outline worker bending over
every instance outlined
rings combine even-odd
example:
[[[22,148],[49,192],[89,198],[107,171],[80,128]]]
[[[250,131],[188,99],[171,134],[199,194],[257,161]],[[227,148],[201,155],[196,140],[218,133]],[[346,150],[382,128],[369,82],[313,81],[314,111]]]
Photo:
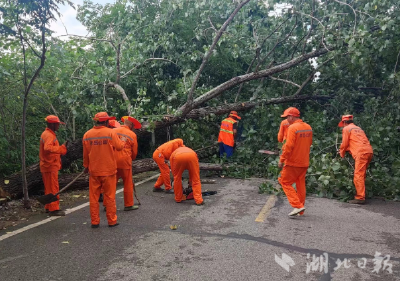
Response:
[[[354,124],[352,115],[343,115],[341,121],[338,125],[339,127],[343,127],[342,136],[342,141],[339,152],[341,157],[344,158],[346,151],[349,151],[355,161],[355,165],[354,176],[353,180],[355,187],[356,191],[356,195],[354,200],[350,200],[349,203],[354,204],[365,204],[365,183],[366,171],[372,159],[373,155],[373,150],[367,137],[363,130],[359,127]]]
[[[61,155],[65,155],[67,151],[66,142],[60,146],[55,133],[59,129],[59,125],[66,123],[61,122],[57,116],[49,115],[44,119],[47,123],[47,127],[40,137],[40,149],[39,153],[40,163],[40,169],[44,185],[45,195],[50,194],[55,194],[59,192],[58,172],[61,168]],[[49,212],[50,216],[65,216],[65,212],[59,209],[59,200],[45,205],[46,212]],[[56,199],[60,199],[58,195]]]
[[[304,207],[306,195],[305,177],[309,164],[309,157],[313,134],[311,126],[300,119],[300,112],[297,108],[291,107],[284,111],[284,114],[280,117],[286,117],[290,125],[287,132],[286,144],[283,147],[283,151],[280,158],[279,168],[283,168],[279,179],[278,180],[282,187],[286,195],[289,202],[294,209],[289,214],[290,217],[304,214],[305,207]],[[291,184],[296,183],[296,191]]]
[[[137,136],[132,130],[141,128],[141,124],[134,118],[129,116],[125,116],[120,120],[125,124],[114,130],[120,138],[125,137],[126,141],[123,150],[119,151],[115,151],[115,153],[117,164],[117,179],[122,178],[124,185],[124,211],[128,211],[138,209],[138,206],[134,206],[134,184],[132,176],[132,161],[136,159],[138,149]]]
[[[180,147],[175,150],[172,154],[170,158],[171,169],[173,174],[174,180],[174,186],[175,202],[179,203],[184,200],[186,200],[186,196],[183,195],[182,182],[182,174],[184,170],[189,170],[189,181],[191,184],[193,192],[193,195],[196,205],[202,205],[204,204],[202,196],[200,177],[199,161],[196,152],[191,149],[187,147]]]
[[[218,135],[219,151],[220,157],[223,157],[224,153],[226,153],[226,157],[229,158],[233,155],[234,148],[235,144],[235,137],[237,133],[238,120],[242,119],[240,118],[242,117],[238,116],[236,111],[231,111],[228,117],[223,120],[222,119],[220,130],[219,137]]]
[[[117,168],[114,150],[120,151],[124,148],[126,137],[119,138],[115,130],[108,128],[108,124],[109,120],[115,120],[115,117],[111,117],[105,112],[98,112],[93,119],[96,123],[95,126],[84,134],[83,139],[83,164],[85,168],[85,172],[90,174],[89,179],[89,194],[91,221],[92,228],[98,228],[100,223],[99,210],[99,197],[102,190],[104,195],[104,204],[106,208],[106,214],[109,227],[118,226],[116,211],[116,204],[115,199],[117,179],[116,178]]]
[[[184,146],[183,140],[178,138],[165,143],[156,149],[153,154],[153,159],[157,164],[159,168],[161,173],[156,182],[154,186],[153,192],[160,192],[164,190],[160,188],[164,184],[166,193],[172,193],[171,189],[170,176],[170,171],[169,167],[165,162],[170,159],[171,154],[178,148]]]

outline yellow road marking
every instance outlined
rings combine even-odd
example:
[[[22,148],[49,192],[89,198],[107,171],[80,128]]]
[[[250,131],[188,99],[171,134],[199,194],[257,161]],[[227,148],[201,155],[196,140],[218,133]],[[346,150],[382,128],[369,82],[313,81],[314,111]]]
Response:
[[[274,206],[277,200],[277,198],[275,195],[271,195],[268,199],[266,203],[255,220],[257,222],[264,222],[264,221],[268,216],[270,214],[271,210]]]

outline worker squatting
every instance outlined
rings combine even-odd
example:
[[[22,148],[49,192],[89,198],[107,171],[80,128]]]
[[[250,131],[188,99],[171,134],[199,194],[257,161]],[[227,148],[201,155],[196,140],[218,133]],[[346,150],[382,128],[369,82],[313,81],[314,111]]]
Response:
[[[140,122],[130,116],[121,117],[122,125],[105,112],[99,112],[94,117],[95,124],[93,128],[86,132],[83,137],[83,164],[85,173],[89,173],[89,195],[91,222],[93,229],[100,226],[99,201],[103,202],[109,227],[113,227],[118,225],[115,196],[118,179],[122,179],[124,186],[124,211],[137,210],[138,206],[134,204],[134,183],[132,177],[132,161],[136,159],[138,149],[137,138],[133,130],[142,128]],[[278,135],[278,141],[283,143],[279,166],[282,170],[279,181],[293,209],[288,215],[292,217],[304,215],[306,193],[305,178],[309,163],[310,147],[312,143],[313,134],[311,126],[300,119],[300,111],[294,107],[290,107],[280,116],[286,119],[282,121]],[[198,157],[195,151],[185,146],[182,139],[174,139],[158,147],[152,155],[160,170],[160,175],[154,186],[153,191],[170,193],[175,195],[175,201],[179,203],[190,198],[183,192],[182,183],[182,174],[184,170],[189,170],[189,185],[196,205],[203,205]],[[373,153],[371,145],[362,129],[354,125],[352,115],[344,115],[338,127],[344,127],[342,143],[339,152],[341,157],[345,156],[346,150],[351,153],[356,163],[354,177],[354,182],[357,193],[354,200],[349,203],[360,204],[365,203],[365,178],[366,170],[372,158]],[[59,128],[59,124],[65,124],[56,116],[50,115],[45,118],[47,126],[40,139],[40,166],[46,194],[55,194],[59,191],[58,172],[61,168],[61,156],[67,153],[67,141],[60,146],[55,133]],[[232,157],[234,150],[238,123],[241,118],[236,111],[231,111],[226,119],[222,119],[218,140],[221,156]],[[65,216],[65,212],[59,209],[59,200],[44,206],[51,216]],[[174,188],[172,188],[170,178],[170,168],[174,178]],[[296,182],[296,190],[292,185]],[[165,189],[160,188],[164,185]]]

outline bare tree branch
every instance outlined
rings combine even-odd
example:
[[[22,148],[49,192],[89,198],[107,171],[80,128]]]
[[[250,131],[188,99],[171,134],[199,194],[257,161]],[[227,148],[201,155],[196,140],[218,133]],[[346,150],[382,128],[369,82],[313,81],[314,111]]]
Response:
[[[344,2],[338,1],[339,0],[334,0],[334,1],[343,5],[345,5],[351,8],[353,11],[355,17],[355,21],[353,29],[353,36],[355,36],[356,28],[357,20],[357,16],[356,12],[352,6]]]
[[[311,17],[311,18],[316,20],[323,28],[323,34],[321,40],[321,42],[324,47],[327,51],[332,51],[328,49],[324,41],[326,29],[325,27],[320,20],[315,17],[309,15],[298,11],[295,12],[295,13],[309,17]]]
[[[395,74],[396,72],[397,67],[399,59],[400,54],[400,50],[399,53],[398,53],[396,62],[393,73]]]
[[[116,79],[116,84],[119,84],[120,82],[121,77],[120,70],[120,58],[121,50],[121,46],[120,42],[117,46],[116,51],[116,66],[117,70]]]
[[[256,53],[255,56],[251,62],[246,72],[247,75],[251,70],[256,60],[258,59],[261,52],[261,50],[265,43],[276,31],[282,27],[284,23],[286,23],[289,19],[288,17],[286,20],[282,22],[279,26],[268,35],[256,49]],[[235,102],[237,101],[244,84],[241,84],[239,88],[235,98]]]
[[[107,89],[108,88],[115,88],[122,96],[122,97],[127,104],[127,107],[128,115],[131,115],[133,111],[133,109],[129,99],[126,94],[124,89],[119,85],[113,82],[110,82],[106,84]]]
[[[218,32],[218,31],[212,22],[209,16],[208,19],[211,25],[212,29],[216,32]]]
[[[329,62],[329,61],[333,60],[333,57],[323,62],[315,68],[305,81],[303,82],[301,86],[296,92],[293,96],[296,96],[300,94],[301,92],[307,85],[315,76],[315,75],[318,71],[319,68]]]
[[[307,41],[310,36],[313,29],[313,20],[315,19],[311,18],[311,23],[310,28],[303,45],[302,53],[304,53]],[[315,0],[312,0],[312,9],[311,16],[314,17],[315,9]]]
[[[269,78],[273,80],[280,81],[293,85],[299,88],[301,87],[301,86],[291,81],[279,78],[273,77],[274,76],[269,76]]]
[[[248,81],[255,80],[265,77],[270,76],[274,74],[282,72],[299,64],[302,62],[307,61],[308,59],[320,56],[326,54],[329,50],[323,48],[309,53],[307,53],[287,62],[268,69],[266,69],[256,72],[254,72],[235,77],[223,83],[207,92],[194,100],[191,108],[196,108],[207,101],[214,98],[230,88]],[[183,105],[178,111],[182,111],[186,105]]]
[[[182,113],[183,116],[188,113],[191,109],[192,107],[194,90],[195,90],[197,83],[204,68],[216,45],[229,24],[233,19],[234,17],[244,5],[245,5],[251,0],[245,0],[239,4],[229,17],[224,23],[216,35],[211,46],[204,56],[203,59],[202,63],[199,69],[193,82],[190,90],[188,94],[187,102],[185,104],[183,108]]]
[[[259,61],[256,67],[255,72],[257,72],[259,68],[272,53],[278,45],[288,39],[291,35],[297,25],[297,18],[296,16],[296,21],[289,33],[285,36],[283,40],[277,41],[277,42],[274,46],[261,61]]]

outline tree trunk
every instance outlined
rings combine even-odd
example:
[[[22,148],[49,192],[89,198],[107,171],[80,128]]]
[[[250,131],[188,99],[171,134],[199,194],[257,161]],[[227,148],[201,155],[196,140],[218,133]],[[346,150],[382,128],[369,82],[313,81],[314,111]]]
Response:
[[[44,190],[43,185],[42,176],[40,170],[39,163],[29,166],[26,171],[28,185],[27,187],[30,194],[40,193]],[[21,190],[22,180],[20,171],[0,181],[0,188],[9,193],[12,198],[20,198],[23,194]],[[70,164],[75,160],[82,159],[82,143],[80,139],[79,141],[73,142],[68,145],[68,154],[62,157],[63,169],[69,168]],[[158,170],[157,164],[150,158],[144,159],[133,161],[132,166],[132,173],[136,174],[144,172]],[[206,147],[196,151],[200,159],[208,157],[216,153],[217,151],[217,145]],[[61,188],[73,180],[78,174],[61,174],[59,177],[59,184]],[[71,188],[88,188],[88,176],[85,175],[76,181]],[[4,180],[9,180],[8,185],[4,184]],[[203,165],[203,167],[209,167],[206,169],[211,169],[209,165]]]

